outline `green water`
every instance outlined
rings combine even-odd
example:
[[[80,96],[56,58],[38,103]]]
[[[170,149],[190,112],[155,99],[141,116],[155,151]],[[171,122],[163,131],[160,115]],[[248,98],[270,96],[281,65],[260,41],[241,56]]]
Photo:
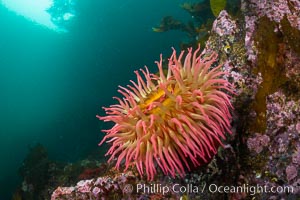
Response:
[[[68,161],[75,161],[86,156],[97,148],[102,135],[100,131],[102,124],[95,118],[95,114],[102,114],[101,107],[112,103],[111,97],[117,94],[116,90],[117,86],[127,84],[129,79],[135,79],[133,71],[147,64],[151,69],[155,69],[153,62],[158,59],[161,52],[168,56],[171,51],[170,47],[178,45],[184,34],[179,32],[170,32],[161,34],[152,32],[152,27],[157,25],[164,16],[171,15],[187,19],[191,17],[178,6],[181,1],[168,0],[142,1],[135,0],[119,1],[109,1],[86,0],[77,2],[76,8],[77,16],[70,26],[68,33],[59,33],[40,26],[19,16],[0,5],[0,156],[1,160],[0,171],[0,196],[7,200],[19,183],[17,171],[28,151],[28,147],[40,143],[46,147],[52,159]]]

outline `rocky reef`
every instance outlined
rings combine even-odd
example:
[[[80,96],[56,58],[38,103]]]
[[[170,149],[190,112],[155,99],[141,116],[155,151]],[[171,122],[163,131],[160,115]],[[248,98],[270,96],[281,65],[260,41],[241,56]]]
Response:
[[[229,199],[233,200],[244,199],[297,199],[300,195],[300,61],[300,0],[280,0],[268,1],[242,0],[240,10],[235,15],[224,10],[211,22],[210,28],[205,27],[205,52],[216,51],[219,55],[219,63],[223,63],[223,70],[227,72],[226,79],[235,84],[236,95],[232,101],[235,109],[232,122],[232,135],[228,137],[224,147],[220,147],[218,153],[209,164],[191,170],[185,178],[164,176],[160,171],[153,181],[147,181],[141,178],[135,169],[129,169],[125,172],[114,170],[113,166],[89,160],[90,165],[82,165],[86,160],[78,163],[79,169],[71,165],[61,165],[49,163],[44,155],[41,163],[48,171],[47,176],[41,171],[42,177],[48,180],[43,187],[39,187],[39,197],[34,198],[30,195],[36,179],[28,179],[30,168],[23,168],[24,185],[19,191],[22,195],[22,199],[48,199],[54,200],[65,199],[221,199]],[[187,32],[194,39],[190,41],[190,46],[196,46],[200,37],[204,39],[202,29],[213,16],[210,12],[209,18],[195,17],[196,22],[187,25],[171,17],[164,18],[160,26],[156,27],[153,31],[162,32],[174,29],[179,29]],[[208,7],[204,7],[203,2],[198,4],[185,4],[181,6],[193,15],[198,15],[200,11],[211,12]],[[214,186],[240,186],[240,191],[229,187],[228,191],[213,192]]]
[[[163,18],[158,26],[152,28],[154,32],[166,32],[172,30],[178,30],[186,33],[188,40],[186,41],[182,41],[180,45],[182,49],[193,46],[196,47],[198,42],[202,44],[200,45],[204,45],[209,36],[209,33],[213,25],[214,20],[224,8],[232,15],[235,16],[239,15],[240,0],[233,0],[229,1],[223,0],[204,0],[197,2],[184,2],[179,6],[188,13],[192,17],[188,22],[184,22],[171,16],[167,16]]]

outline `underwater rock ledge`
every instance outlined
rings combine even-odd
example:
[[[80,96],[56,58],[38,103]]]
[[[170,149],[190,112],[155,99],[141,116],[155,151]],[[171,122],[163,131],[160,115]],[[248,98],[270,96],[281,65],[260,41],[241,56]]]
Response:
[[[225,148],[220,148],[218,153],[209,164],[190,171],[183,180],[179,177],[172,178],[159,173],[152,182],[141,179],[135,169],[130,169],[124,173],[114,170],[113,165],[101,164],[103,173],[99,176],[95,173],[69,185],[69,182],[59,181],[60,185],[48,183],[40,194],[40,199],[49,199],[52,192],[51,200],[68,199],[177,199],[229,199],[233,200],[240,199],[296,199],[300,194],[300,59],[300,2],[296,0],[283,0],[265,1],[243,0],[241,6],[242,14],[235,16],[230,16],[226,11],[222,11],[214,22],[213,27],[205,44],[205,52],[215,52],[219,53],[219,63],[223,63],[223,70],[227,72],[226,79],[235,84],[237,95],[231,100],[235,110],[232,123],[232,135],[228,138]],[[210,193],[207,189],[203,192],[183,192],[175,193],[170,192],[165,195],[158,191],[145,194],[135,190],[137,184],[153,185],[161,184],[158,188],[165,186],[171,187],[175,184],[186,186],[191,184],[202,188],[206,185],[240,186],[244,185],[253,186],[259,185],[269,187],[292,187],[294,192],[270,193],[256,193],[252,195],[248,192],[220,193]],[[68,173],[50,174],[61,180],[67,180]]]

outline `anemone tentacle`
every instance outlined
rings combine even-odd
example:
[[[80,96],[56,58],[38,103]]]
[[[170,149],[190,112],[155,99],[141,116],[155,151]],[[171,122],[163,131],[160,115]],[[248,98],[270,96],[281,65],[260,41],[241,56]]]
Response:
[[[185,57],[183,50],[177,58],[175,48],[169,60],[168,71],[164,75],[162,54],[159,61],[155,62],[158,68],[159,75],[150,73],[147,67],[134,72],[137,78],[136,82],[130,80],[131,84],[126,87],[119,86],[118,91],[124,98],[114,97],[119,103],[103,108],[107,116],[96,116],[101,120],[115,122],[114,126],[108,130],[103,130],[106,134],[99,145],[106,141],[112,145],[106,155],[110,155],[109,161],[117,157],[116,168],[119,168],[123,161],[125,161],[125,169],[134,164],[141,175],[146,174],[149,180],[153,180],[157,171],[158,166],[164,174],[174,176],[178,174],[183,177],[186,171],[191,169],[191,164],[197,166],[209,162],[225,138],[226,133],[231,133],[231,112],[233,108],[230,101],[231,97],[234,93],[234,86],[222,77],[227,73],[222,71],[222,65],[213,67],[218,55],[214,53],[205,57],[204,52],[200,53],[200,45],[194,52],[189,48]]]

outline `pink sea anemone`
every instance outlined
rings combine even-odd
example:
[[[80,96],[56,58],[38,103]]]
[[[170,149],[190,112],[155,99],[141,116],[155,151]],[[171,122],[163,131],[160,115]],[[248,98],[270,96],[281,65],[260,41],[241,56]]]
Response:
[[[123,98],[114,97],[119,103],[104,109],[107,116],[96,116],[101,120],[114,122],[115,124],[110,130],[103,130],[106,134],[100,144],[109,139],[108,143],[112,144],[106,155],[111,155],[109,162],[117,156],[116,168],[119,169],[121,163],[125,162],[125,170],[134,163],[141,176],[146,172],[148,180],[152,180],[157,172],[157,167],[160,167],[164,174],[174,176],[178,173],[179,175],[184,176],[186,170],[190,170],[191,165],[197,166],[210,161],[212,157],[217,153],[217,149],[222,143],[221,139],[225,139],[224,133],[231,133],[230,126],[231,114],[232,106],[230,100],[233,90],[233,86],[226,80],[222,78],[226,72],[221,71],[222,64],[214,68],[212,65],[217,59],[217,54],[213,52],[210,56],[206,56],[202,52],[199,56],[200,47],[192,54],[192,48],[189,48],[183,64],[184,50],[177,58],[175,49],[169,60],[168,69],[165,74],[162,65],[162,56],[160,56],[160,62],[156,62],[159,70],[159,75],[150,73],[147,67],[139,70],[142,72],[135,71],[137,78],[137,82],[129,81],[133,84],[126,87],[119,86],[118,92],[122,94]]]

